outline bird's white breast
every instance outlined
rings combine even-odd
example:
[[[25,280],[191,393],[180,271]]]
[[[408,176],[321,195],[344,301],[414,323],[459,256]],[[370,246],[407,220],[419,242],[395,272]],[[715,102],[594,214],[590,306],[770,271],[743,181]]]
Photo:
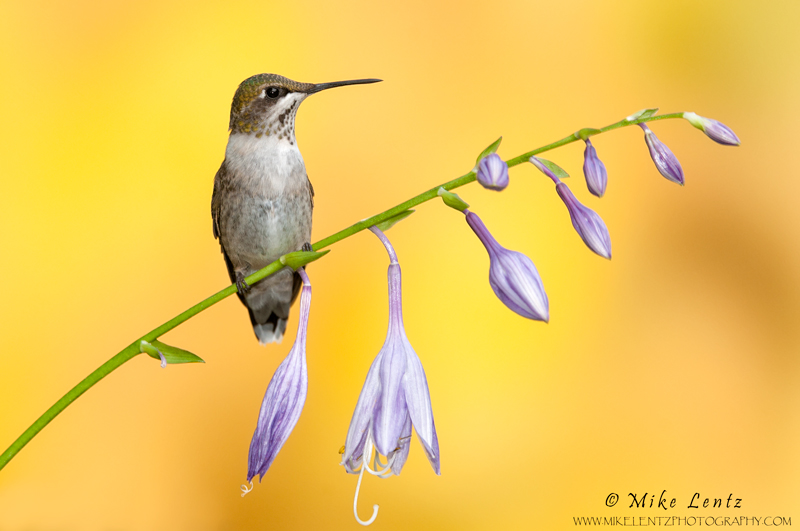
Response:
[[[306,176],[303,158],[295,142],[291,142],[286,138],[279,138],[274,135],[257,137],[253,134],[231,134],[226,149],[226,158],[229,173],[234,179],[239,180],[244,189],[252,190],[267,198],[275,198],[287,193],[293,193],[306,186]]]
[[[248,273],[266,265],[283,254],[297,250],[310,239],[311,223],[311,209],[309,185],[302,157],[296,146],[285,138],[281,139],[273,135],[258,137],[252,134],[231,134],[226,151],[226,175],[229,180],[229,192],[222,203],[220,221],[222,242],[236,270],[245,268]]]

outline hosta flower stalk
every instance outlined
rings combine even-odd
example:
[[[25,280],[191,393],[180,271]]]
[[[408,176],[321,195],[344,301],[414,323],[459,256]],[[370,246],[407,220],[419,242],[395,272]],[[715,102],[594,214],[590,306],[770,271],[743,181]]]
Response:
[[[354,516],[361,525],[369,525],[377,517],[378,505],[374,505],[372,517],[366,521],[359,519],[357,511],[357,500],[364,471],[382,478],[399,475],[408,457],[410,440],[413,427],[436,474],[440,474],[440,462],[439,449],[426,376],[419,358],[410,344],[404,329],[402,313],[401,273],[395,252],[385,235],[376,227],[370,227],[385,245],[391,261],[388,272],[389,302],[389,324],[385,342],[369,369],[348,430],[341,462],[348,473],[358,473],[359,477],[354,502]],[[386,463],[381,460],[381,455],[386,457]]]

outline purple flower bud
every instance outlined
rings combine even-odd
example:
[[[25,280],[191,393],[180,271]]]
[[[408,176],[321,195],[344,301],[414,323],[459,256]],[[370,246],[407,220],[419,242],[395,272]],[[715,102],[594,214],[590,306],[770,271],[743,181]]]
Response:
[[[637,124],[645,131],[645,140],[649,150],[651,157],[660,173],[666,178],[681,185],[684,185],[684,177],[682,168],[678,160],[667,146],[661,142],[645,123]]]
[[[583,170],[588,188],[591,193],[598,197],[602,197],[605,192],[607,184],[607,172],[603,163],[598,157],[595,149],[591,143],[590,139],[586,138],[586,148],[584,154],[584,161]]]
[[[685,112],[682,116],[695,127],[701,130],[710,138],[716,142],[725,145],[740,146],[740,140],[730,128],[718,121],[700,116],[692,112]]]
[[[247,481],[251,482],[253,477],[260,475],[259,481],[267,471],[298,421],[307,395],[308,379],[305,350],[311,294],[311,285],[303,268],[297,270],[303,280],[300,302],[298,332],[292,348],[275,372],[267,388],[261,407],[255,431],[250,445]],[[249,491],[243,488],[244,493]]]
[[[477,179],[480,184],[485,188],[493,190],[500,191],[507,187],[509,182],[508,170],[508,166],[495,152],[481,159],[478,166]]]
[[[441,474],[438,439],[434,423],[430,395],[425,372],[405,333],[402,312],[401,271],[395,253],[388,240],[380,230],[373,226],[371,230],[380,238],[386,247],[391,261],[388,271],[389,301],[389,324],[386,338],[383,346],[370,367],[349,427],[341,462],[348,473],[360,473],[356,499],[364,471],[383,477],[400,474],[409,454],[410,442],[413,427],[436,474]],[[377,515],[377,506],[375,504],[371,520],[364,522],[355,514],[356,520],[365,525],[372,522]],[[386,456],[386,463],[381,462],[380,455]]]
[[[562,182],[556,183],[556,191],[568,209],[573,226],[587,246],[595,253],[607,259],[611,259],[611,243],[609,234],[606,225],[597,213],[581,204],[575,197],[569,188]]]
[[[545,321],[549,321],[549,302],[540,277],[536,268],[530,259],[521,253],[509,250],[501,246],[494,238],[477,215],[469,211],[465,211],[467,222],[479,238],[486,248],[490,258],[490,269],[489,276],[490,284],[497,297],[509,308],[516,313],[529,319]]]

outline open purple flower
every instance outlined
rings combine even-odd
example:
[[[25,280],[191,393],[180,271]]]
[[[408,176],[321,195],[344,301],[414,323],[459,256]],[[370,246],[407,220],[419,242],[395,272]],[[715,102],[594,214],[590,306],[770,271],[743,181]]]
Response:
[[[545,321],[549,321],[549,302],[538,272],[532,261],[524,254],[504,248],[497,242],[477,215],[465,209],[466,220],[484,245],[490,257],[490,266],[489,279],[491,287],[499,299],[509,308],[516,313],[529,319]]]
[[[682,116],[695,127],[701,130],[710,138],[716,142],[725,145],[740,146],[740,141],[736,134],[727,126],[718,121],[700,116],[693,112],[685,112]]]
[[[496,153],[492,153],[481,159],[478,165],[477,178],[478,182],[485,188],[493,190],[500,191],[507,187],[509,183],[508,166]]]
[[[348,473],[360,473],[354,501],[354,514],[359,523],[367,525],[376,519],[378,506],[374,505],[373,516],[367,521],[360,520],[356,511],[358,492],[364,471],[380,477],[399,475],[408,456],[411,433],[413,427],[436,474],[440,474],[440,462],[439,449],[426,376],[420,361],[410,344],[405,333],[402,316],[401,271],[394,252],[385,235],[375,226],[370,229],[381,239],[390,255],[391,263],[388,270],[389,298],[389,324],[385,343],[370,367],[349,427],[341,462]],[[386,456],[386,463],[381,462],[380,455]]]
[[[611,242],[607,227],[600,216],[595,212],[581,204],[575,197],[567,185],[559,181],[556,185],[556,191],[568,209],[573,226],[586,245],[597,254],[607,259],[611,259]]]
[[[297,270],[303,281],[303,285],[300,297],[300,306],[298,332],[292,348],[275,372],[267,388],[261,407],[255,431],[250,445],[247,481],[252,485],[252,479],[257,475],[262,479],[298,421],[307,396],[308,380],[305,348],[311,296],[311,285],[303,267]],[[243,486],[243,495],[251,490]]]
[[[603,163],[598,157],[595,149],[592,144],[590,138],[585,138],[586,148],[584,154],[584,159],[583,170],[588,188],[591,193],[598,197],[602,197],[605,192],[607,184],[607,172]]]
[[[678,160],[667,146],[662,142],[656,136],[644,122],[637,124],[645,131],[645,140],[649,150],[651,157],[660,173],[669,180],[682,185],[684,184],[684,176],[682,168]]]

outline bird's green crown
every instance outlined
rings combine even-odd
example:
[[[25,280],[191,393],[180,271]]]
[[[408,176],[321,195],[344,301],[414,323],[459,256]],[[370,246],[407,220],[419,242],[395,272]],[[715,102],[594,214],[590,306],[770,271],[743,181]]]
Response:
[[[276,74],[265,73],[253,76],[243,81],[239,86],[234,96],[231,109],[231,128],[234,124],[234,118],[240,115],[247,105],[257,98],[262,91],[267,87],[272,86],[285,89],[290,92],[307,91],[311,89],[314,85],[309,83],[300,83]]]

